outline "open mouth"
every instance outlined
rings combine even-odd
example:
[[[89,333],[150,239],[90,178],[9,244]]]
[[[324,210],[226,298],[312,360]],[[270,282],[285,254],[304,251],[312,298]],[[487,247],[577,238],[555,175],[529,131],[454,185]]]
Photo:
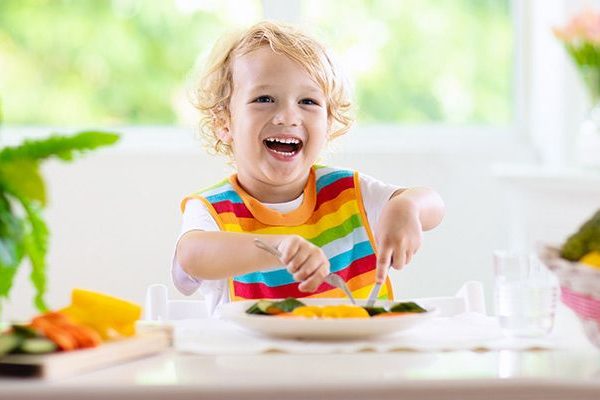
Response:
[[[292,157],[300,151],[303,146],[303,142],[296,138],[292,138],[290,137],[286,138],[270,137],[263,140],[263,142],[268,149],[273,152],[285,157]]]

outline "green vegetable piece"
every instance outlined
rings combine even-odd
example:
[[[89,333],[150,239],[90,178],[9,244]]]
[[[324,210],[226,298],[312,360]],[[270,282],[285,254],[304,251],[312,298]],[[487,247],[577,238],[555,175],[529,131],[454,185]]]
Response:
[[[6,333],[0,335],[0,357],[17,349],[20,345],[23,340],[20,336],[14,333]]]
[[[258,303],[256,303],[251,306],[245,311],[248,314],[262,314],[262,312],[258,309],[257,304]]]
[[[273,305],[274,303],[273,301],[265,300],[260,300],[252,305],[251,307],[246,310],[246,313],[250,314],[261,315],[267,315],[267,309]]]
[[[389,312],[383,307],[362,307],[368,312],[369,316],[374,316],[380,314]]]
[[[390,312],[401,312],[422,313],[428,311],[426,310],[417,304],[413,302],[400,302],[395,304],[390,308]]]
[[[600,251],[600,209],[594,215],[581,226],[577,232],[570,236],[561,248],[561,257],[571,261],[578,261],[586,254],[593,251]]]
[[[23,340],[19,348],[22,352],[30,354],[43,354],[52,352],[56,351],[57,347],[55,343],[48,339],[41,337],[36,338],[30,338]]]
[[[22,336],[20,337],[24,339],[33,338],[37,338],[42,336],[39,331],[33,328],[28,326],[22,325],[13,324],[12,327],[12,331],[17,335]]]
[[[289,298],[280,301],[260,300],[247,309],[246,313],[250,314],[259,315],[274,315],[286,312],[292,312],[295,308],[306,305],[294,298]]]
[[[272,307],[274,303],[273,301],[265,300],[261,300],[256,304],[258,309],[259,309],[262,314],[268,314],[268,309]]]
[[[274,307],[282,311],[283,312],[290,312],[299,307],[304,306],[305,306],[305,304],[298,300],[294,298],[287,298],[287,299],[279,301],[274,303],[273,306]]]

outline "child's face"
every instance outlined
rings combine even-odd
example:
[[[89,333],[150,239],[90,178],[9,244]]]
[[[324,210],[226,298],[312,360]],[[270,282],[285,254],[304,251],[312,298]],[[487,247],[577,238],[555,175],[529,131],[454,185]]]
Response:
[[[303,186],[310,168],[316,160],[327,141],[328,121],[326,99],[322,90],[303,67],[283,54],[276,54],[267,45],[234,59],[232,66],[233,74],[233,91],[230,103],[230,118],[221,138],[231,144],[240,182],[252,194],[256,196],[274,186],[287,187]]]

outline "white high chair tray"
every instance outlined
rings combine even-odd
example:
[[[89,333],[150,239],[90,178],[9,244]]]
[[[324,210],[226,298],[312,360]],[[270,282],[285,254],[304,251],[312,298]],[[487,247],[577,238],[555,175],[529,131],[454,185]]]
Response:
[[[428,312],[394,316],[371,318],[342,318],[338,319],[330,318],[297,318],[247,314],[246,310],[257,301],[255,299],[228,303],[221,306],[221,316],[225,319],[230,321],[247,330],[269,336],[282,338],[340,340],[361,339],[395,333],[408,329],[430,318],[436,314],[435,308],[426,308]],[[348,299],[299,299],[307,305],[332,305],[349,304]],[[367,301],[359,301],[359,305],[364,305]],[[377,302],[376,307],[387,303]]]

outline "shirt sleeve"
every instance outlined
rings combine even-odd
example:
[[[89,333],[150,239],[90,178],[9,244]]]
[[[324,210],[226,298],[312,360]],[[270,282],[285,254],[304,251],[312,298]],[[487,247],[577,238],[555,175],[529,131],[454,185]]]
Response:
[[[375,233],[379,219],[380,214],[382,209],[389,200],[394,192],[402,187],[395,185],[385,183],[370,176],[369,175],[359,174],[359,180],[363,202],[368,222],[373,232]]]
[[[213,309],[227,297],[227,284],[226,280],[200,280],[186,273],[177,261],[176,252],[177,244],[183,235],[188,232],[196,230],[207,231],[218,231],[220,230],[216,222],[202,201],[195,199],[190,199],[186,204],[182,217],[182,228],[177,240],[172,261],[171,275],[175,287],[184,295],[193,295],[199,288],[201,293],[209,304],[210,308]]]

